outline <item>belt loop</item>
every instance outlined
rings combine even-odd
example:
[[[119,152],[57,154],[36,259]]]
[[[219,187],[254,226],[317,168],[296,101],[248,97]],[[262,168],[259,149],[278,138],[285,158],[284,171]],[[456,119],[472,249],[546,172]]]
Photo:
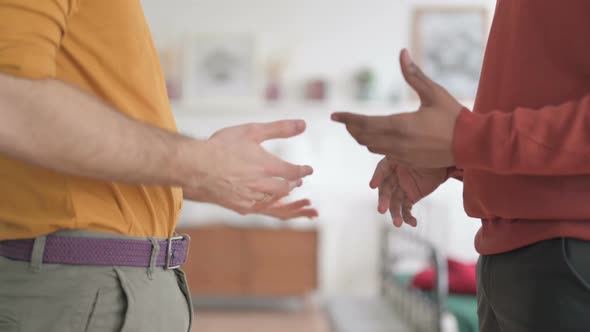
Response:
[[[31,255],[30,268],[32,272],[36,273],[40,272],[43,264],[43,258],[45,250],[47,236],[41,236],[34,239],[34,242]]]
[[[153,238],[149,238],[152,244],[152,250],[150,262],[150,265],[148,269],[148,276],[150,280],[153,280],[153,273],[156,267],[157,259],[160,250],[160,246],[157,240]]]

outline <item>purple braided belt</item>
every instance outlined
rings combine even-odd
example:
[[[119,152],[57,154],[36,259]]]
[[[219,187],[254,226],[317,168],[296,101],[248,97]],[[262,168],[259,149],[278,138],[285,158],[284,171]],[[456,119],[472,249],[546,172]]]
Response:
[[[152,242],[147,240],[71,237],[55,236],[49,235],[46,239],[45,250],[43,256],[43,263],[52,264],[83,265],[114,266],[149,267],[151,262],[153,246]],[[187,260],[190,239],[188,235],[157,241],[160,249],[156,258],[155,266],[167,269],[174,269],[180,267]],[[13,260],[24,261],[31,261],[34,239],[25,239],[23,240],[14,240],[0,241],[0,256]]]

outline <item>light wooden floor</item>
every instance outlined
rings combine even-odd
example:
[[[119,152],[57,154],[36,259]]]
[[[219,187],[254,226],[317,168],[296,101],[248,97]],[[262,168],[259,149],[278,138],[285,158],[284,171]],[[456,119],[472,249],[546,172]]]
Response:
[[[195,315],[195,320],[193,326],[193,332],[236,332],[240,331],[247,332],[329,332],[328,324],[325,316],[319,309],[305,309],[301,311],[291,312],[269,311],[198,311]]]

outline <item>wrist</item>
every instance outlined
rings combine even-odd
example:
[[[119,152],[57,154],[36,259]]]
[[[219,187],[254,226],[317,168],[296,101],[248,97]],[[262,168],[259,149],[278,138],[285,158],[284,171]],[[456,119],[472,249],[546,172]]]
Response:
[[[451,143],[451,154],[453,163],[451,164],[454,166],[450,166],[449,169],[454,167],[457,165],[458,147],[465,140],[463,136],[464,129],[462,129],[463,119],[467,116],[469,116],[473,113],[466,107],[462,107],[459,111],[454,119],[453,123],[453,127]]]
[[[177,142],[174,157],[169,172],[171,174],[173,182],[184,189],[193,191],[201,183],[203,178],[207,176],[211,169],[210,164],[213,161],[207,141],[195,139],[185,136],[181,136]]]

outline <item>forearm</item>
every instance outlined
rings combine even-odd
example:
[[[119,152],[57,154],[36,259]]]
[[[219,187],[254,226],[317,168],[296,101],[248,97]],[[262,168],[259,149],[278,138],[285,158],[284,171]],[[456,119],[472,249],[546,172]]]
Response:
[[[466,169],[478,169],[500,174],[539,175],[544,176],[590,174],[590,95],[578,100],[555,106],[549,106],[538,109],[519,108],[509,113],[495,111],[487,114],[474,114],[463,111],[458,120],[455,130],[454,153],[457,166]]]
[[[183,186],[191,177],[196,175],[198,166],[195,162],[203,151],[204,143],[134,120],[119,112],[97,99],[73,87],[54,80],[33,81],[0,75],[0,149],[0,153],[47,168],[64,173],[110,181],[134,183]]]

